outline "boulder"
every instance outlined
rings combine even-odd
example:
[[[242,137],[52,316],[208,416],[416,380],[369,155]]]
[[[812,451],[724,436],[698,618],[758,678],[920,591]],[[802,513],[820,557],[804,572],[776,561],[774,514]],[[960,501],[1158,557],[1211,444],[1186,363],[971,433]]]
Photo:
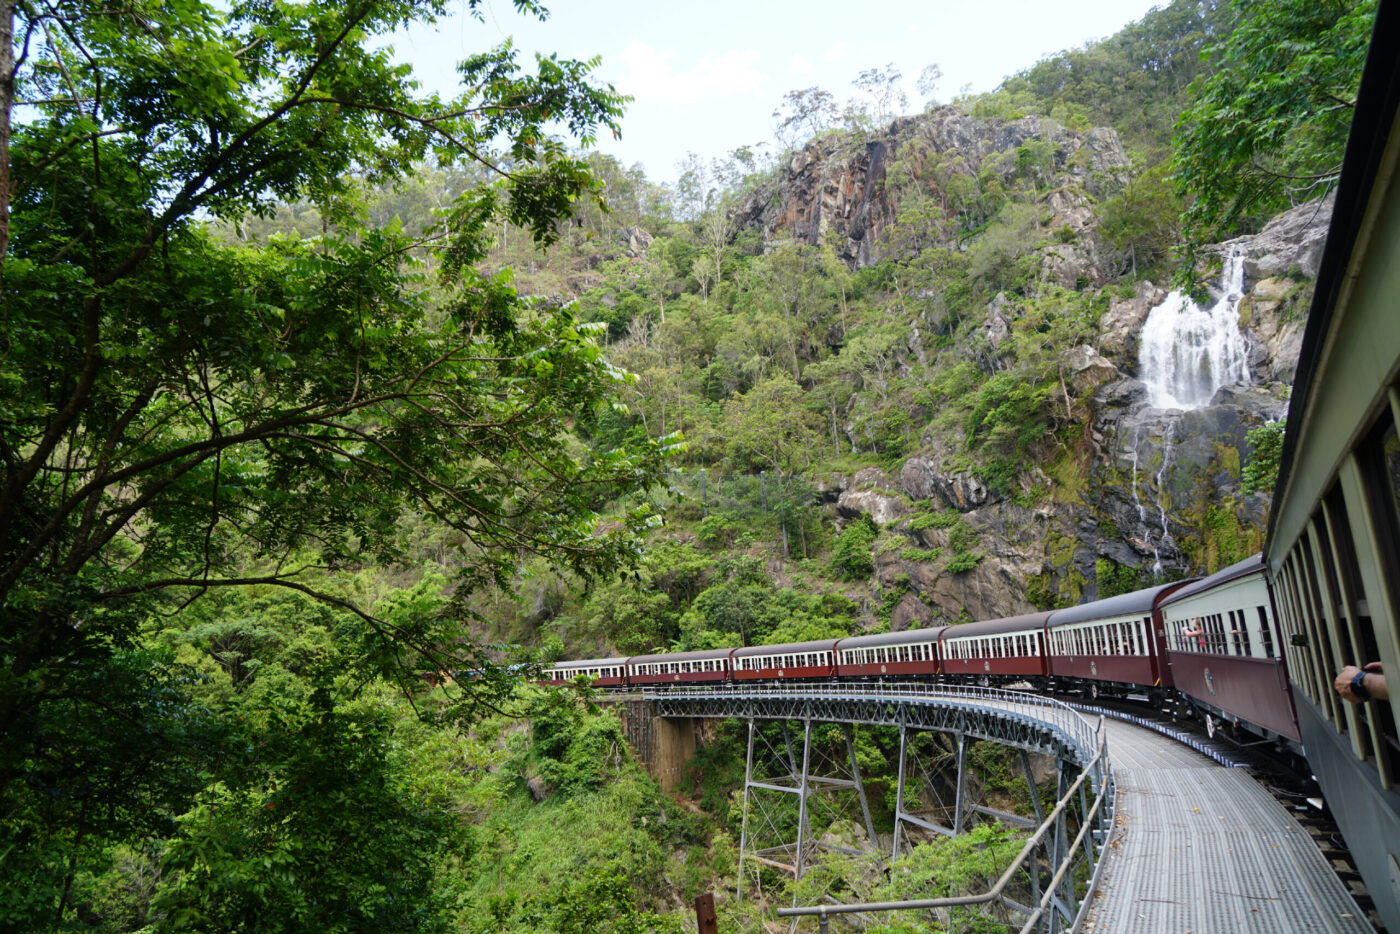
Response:
[[[634,226],[623,227],[619,234],[620,238],[625,245],[625,252],[627,256],[635,258],[644,254],[654,238],[645,228]]]
[[[1138,352],[1138,336],[1150,310],[1161,302],[1167,296],[1167,291],[1146,281],[1137,282],[1134,296],[1129,299],[1114,301],[1100,320],[1097,344],[1098,350],[1122,368],[1131,366],[1135,371]]]
[[[544,779],[538,776],[530,776],[526,782],[527,790],[534,802],[539,803],[549,797],[553,790]]]
[[[906,461],[901,470],[902,490],[915,501],[938,498],[947,506],[962,512],[967,512],[985,505],[998,499],[989,489],[969,471],[963,470],[945,474],[932,459],[916,456]]]
[[[1042,255],[1041,278],[1046,281],[1054,282],[1063,288],[1072,290],[1080,287],[1080,278],[1098,278],[1098,271],[1092,268],[1090,261],[1074,245],[1063,243],[1046,248]]]
[[[905,504],[900,498],[873,490],[847,490],[842,492],[837,501],[837,512],[845,518],[856,518],[867,512],[878,525],[890,525],[902,518],[908,510]]]
[[[1069,382],[1077,396],[1085,396],[1105,384],[1122,378],[1122,374],[1115,365],[1089,345],[1080,345],[1065,351],[1064,362]]]
[[[1335,195],[1312,201],[1284,212],[1269,222],[1259,234],[1235,239],[1222,244],[1223,249],[1243,249],[1245,257],[1245,271],[1248,281],[1298,273],[1310,279],[1316,278],[1331,218]]]

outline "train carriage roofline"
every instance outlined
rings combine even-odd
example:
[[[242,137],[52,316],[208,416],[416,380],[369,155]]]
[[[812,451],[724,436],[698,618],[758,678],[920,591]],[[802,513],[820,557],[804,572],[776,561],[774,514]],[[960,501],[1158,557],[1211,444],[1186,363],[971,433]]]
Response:
[[[752,646],[731,650],[722,650],[726,652],[732,652],[733,658],[768,655],[784,655],[833,650],[836,644],[844,640],[833,638],[795,643],[790,643],[761,646]]]
[[[883,647],[884,646],[928,643],[932,644],[937,642],[940,634],[949,627],[931,627],[922,629],[848,637],[838,640],[840,650]]]
[[[556,670],[578,668],[619,666],[626,664],[630,660],[624,657],[603,658],[560,661],[544,665],[543,668]]]
[[[629,657],[626,661],[629,666],[648,663],[660,663],[681,662],[728,658],[733,649],[721,649],[699,650],[670,653],[664,653]]]
[[[1041,632],[1046,622],[1053,613],[1050,611],[1041,611],[1028,614],[956,625],[945,629],[943,635],[944,640],[969,636],[989,635],[1016,632]]]
[[[1159,606],[1164,607],[1240,578],[1256,573],[1263,573],[1266,568],[1261,552],[1222,569],[1211,575],[1188,584],[1160,601]]]
[[[1168,595],[1196,579],[1188,579],[1152,587],[1117,596],[1051,612],[1047,622],[1050,628],[1074,623],[1128,616],[1151,614]]]

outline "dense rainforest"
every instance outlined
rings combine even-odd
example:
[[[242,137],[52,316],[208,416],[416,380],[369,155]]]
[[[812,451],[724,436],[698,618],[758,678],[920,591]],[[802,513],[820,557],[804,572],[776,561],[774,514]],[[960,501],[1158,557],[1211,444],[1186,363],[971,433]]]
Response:
[[[744,741],[734,724],[713,724],[679,789],[665,794],[632,757],[621,723],[580,694],[529,685],[539,664],[562,658],[782,642],[962,621],[1074,603],[1229,564],[1259,547],[1292,374],[1375,2],[1176,0],[1112,37],[1036,62],[994,90],[898,115],[897,73],[864,72],[868,104],[841,107],[820,87],[790,92],[778,107],[780,152],[688,160],[677,184],[663,185],[591,148],[596,135],[623,127],[626,100],[592,75],[597,64],[488,48],[462,64],[459,98],[424,94],[384,45],[402,25],[445,15],[440,0],[263,3],[137,0],[122,5],[5,3],[0,11],[0,255],[5,323],[0,373],[0,931],[685,931],[690,897],[719,892],[722,930],[762,930],[766,900],[951,894],[979,888],[1020,840],[999,824],[910,852],[888,876],[853,858],[828,859],[798,883],[765,877],[762,897],[733,898]],[[1224,309],[1245,350],[1191,405],[1162,405],[1149,314],[1169,300]],[[855,742],[879,828],[894,806],[890,736],[871,729]],[[995,747],[975,747],[979,795],[1007,811],[1028,807],[1025,787]],[[855,844],[866,831],[836,813],[821,832]],[[1002,930],[997,919],[967,915],[960,930]],[[912,918],[868,930],[927,930]]]

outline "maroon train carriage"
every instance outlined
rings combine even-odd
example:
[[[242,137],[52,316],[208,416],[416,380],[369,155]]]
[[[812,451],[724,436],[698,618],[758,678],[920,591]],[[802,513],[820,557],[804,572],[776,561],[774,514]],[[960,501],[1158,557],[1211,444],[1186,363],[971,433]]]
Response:
[[[705,650],[637,656],[627,659],[627,674],[631,685],[723,682],[730,679],[732,649]]]
[[[1150,696],[1160,696],[1162,690],[1172,686],[1170,670],[1167,666],[1160,602],[1188,582],[1175,582],[1052,612],[1046,622],[1050,674],[1096,697],[1101,693],[1123,694],[1146,687]]]
[[[839,640],[826,639],[806,642],[769,646],[755,646],[731,650],[734,680],[829,678],[836,673],[834,648]]]
[[[836,645],[837,666],[839,675],[844,678],[930,677],[938,672],[937,639],[945,627],[930,628],[843,638]]]
[[[1255,555],[1176,591],[1161,602],[1172,679],[1177,689],[1209,714],[1237,723],[1244,720],[1252,731],[1270,739],[1281,737],[1298,743],[1299,734],[1269,590],[1262,555]]]
[[[1035,684],[1043,684],[1049,673],[1045,647],[1045,625],[1052,613],[1039,612],[1011,617],[963,624],[945,628],[942,633],[939,649],[943,675],[971,680],[984,685],[995,683],[1012,683],[1030,680]]]
[[[626,658],[606,658],[556,662],[544,670],[544,683],[554,685],[572,682],[580,676],[587,677],[596,687],[612,687],[626,685]]]

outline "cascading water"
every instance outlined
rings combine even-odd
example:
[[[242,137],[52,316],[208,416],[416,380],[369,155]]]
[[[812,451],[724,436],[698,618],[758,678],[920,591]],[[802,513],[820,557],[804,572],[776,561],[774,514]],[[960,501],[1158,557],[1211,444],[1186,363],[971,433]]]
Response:
[[[1158,493],[1158,509],[1161,534],[1158,544],[1153,546],[1154,557],[1153,574],[1158,575],[1162,574],[1161,547],[1175,544],[1171,535],[1166,507],[1167,500],[1166,481],[1172,447],[1174,441],[1175,423],[1169,422],[1163,439],[1162,450],[1162,460],[1156,478]]]
[[[1203,310],[1182,292],[1174,291],[1149,312],[1140,337],[1139,350],[1139,378],[1148,387],[1150,404],[1156,408],[1193,409],[1208,405],[1215,392],[1223,386],[1249,381],[1248,342],[1239,329],[1238,310],[1244,287],[1244,256],[1238,252],[1226,257],[1221,283],[1224,295],[1207,310]]]

